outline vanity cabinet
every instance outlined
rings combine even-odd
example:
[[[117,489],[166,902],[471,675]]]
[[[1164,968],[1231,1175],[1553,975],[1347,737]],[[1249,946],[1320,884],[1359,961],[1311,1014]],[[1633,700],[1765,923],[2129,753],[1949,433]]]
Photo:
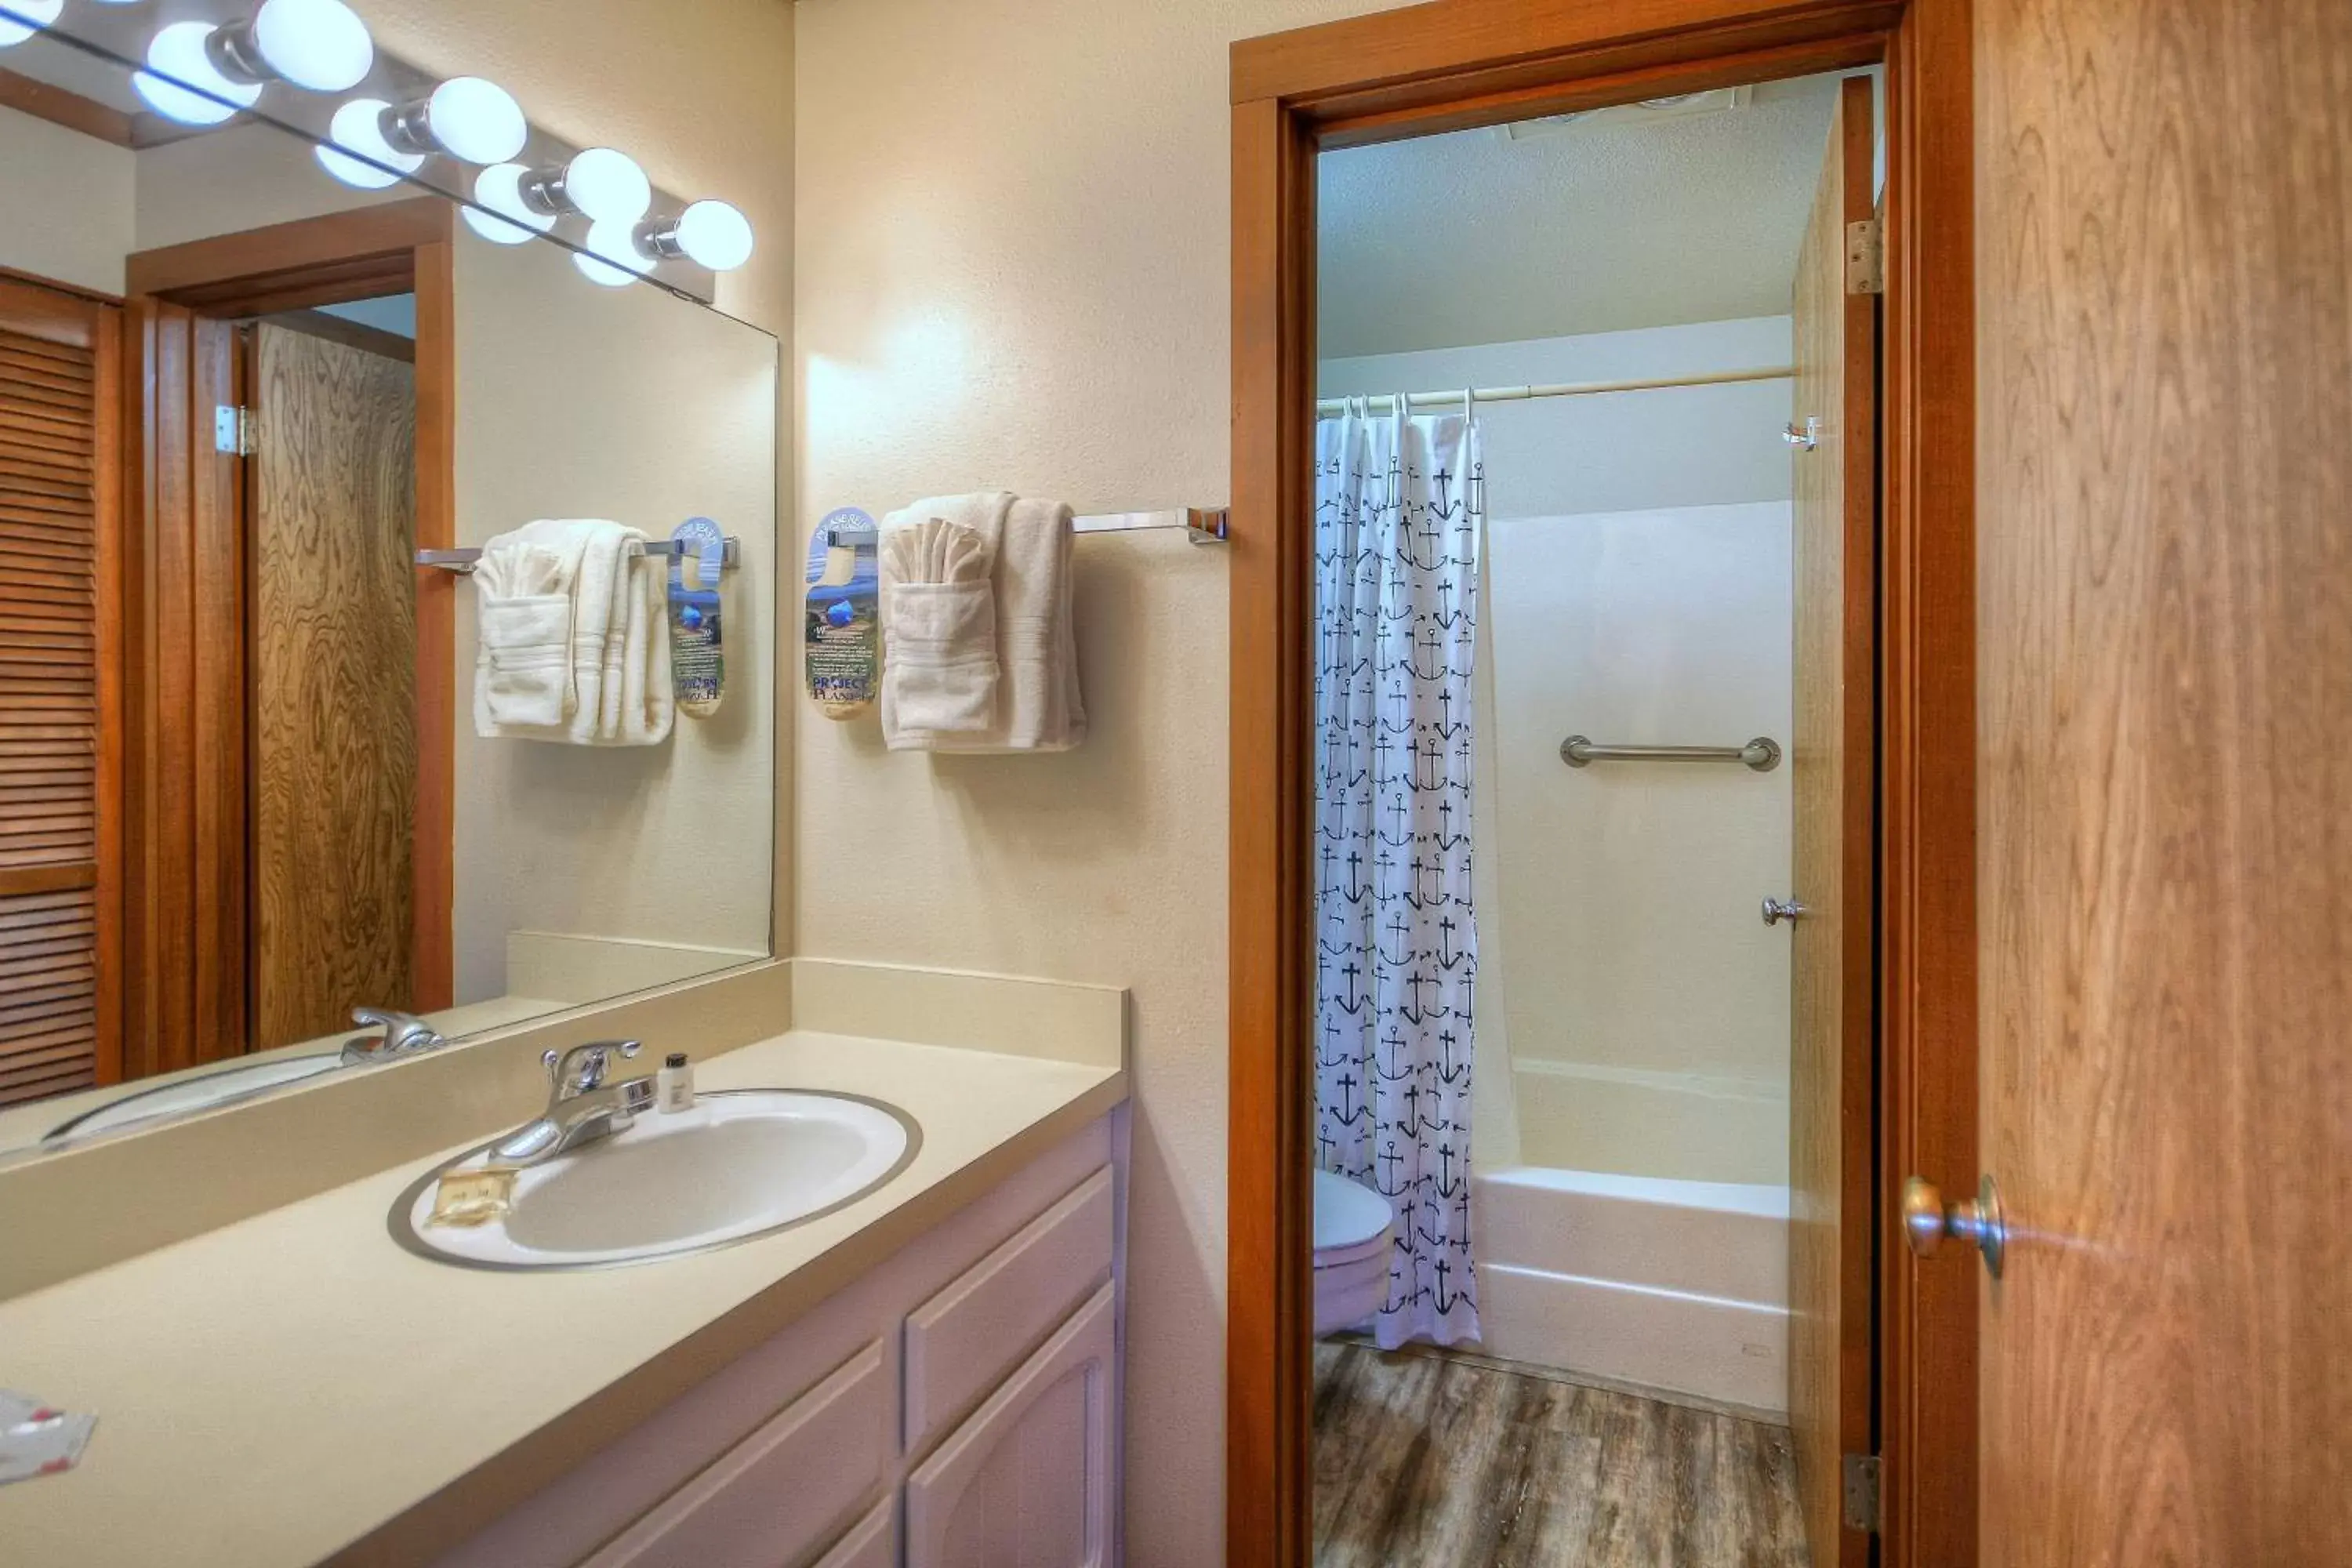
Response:
[[[1108,1568],[1118,1561],[1121,1172],[1108,1119],[1039,1157],[540,1492],[441,1561],[441,1568]]]

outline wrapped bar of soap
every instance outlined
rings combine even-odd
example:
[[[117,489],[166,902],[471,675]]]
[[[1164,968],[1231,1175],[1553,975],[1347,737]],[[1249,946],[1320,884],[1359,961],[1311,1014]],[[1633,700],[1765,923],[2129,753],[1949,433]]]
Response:
[[[513,1166],[496,1165],[460,1168],[443,1173],[437,1183],[434,1207],[426,1224],[457,1227],[475,1227],[502,1216],[510,1208],[517,1171]]]

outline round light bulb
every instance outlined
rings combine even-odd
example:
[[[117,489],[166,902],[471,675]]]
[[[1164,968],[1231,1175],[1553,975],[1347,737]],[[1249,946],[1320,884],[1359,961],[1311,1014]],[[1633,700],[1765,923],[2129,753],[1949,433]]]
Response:
[[[627,285],[650,268],[651,262],[636,247],[633,231],[626,222],[600,222],[592,225],[585,240],[586,253],[574,253],[573,262],[583,275],[600,285],[617,288]]]
[[[487,165],[508,162],[521,151],[529,137],[529,125],[516,100],[497,85],[478,77],[459,77],[445,82],[436,89],[427,102],[426,121],[432,140],[449,154],[467,163]]]
[[[341,0],[265,0],[250,24],[253,45],[270,69],[291,84],[312,91],[339,92],[354,87],[367,76],[373,64],[373,45],[364,23]]]
[[[6,0],[7,10],[12,15],[0,15],[0,47],[11,47],[24,42],[57,20],[62,11],[63,0]]]
[[[403,153],[393,147],[382,133],[382,118],[392,107],[381,100],[357,99],[341,105],[331,119],[329,132],[333,146],[319,146],[314,153],[322,167],[340,182],[362,189],[381,189],[396,184],[401,174],[414,172],[425,162],[422,155]]]
[[[639,165],[626,155],[610,148],[596,147],[575,154],[564,171],[562,185],[566,202],[594,224],[630,225],[644,215],[651,204],[652,193],[648,179]]]
[[[754,248],[754,233],[748,220],[738,208],[722,201],[705,199],[689,205],[674,228],[676,242],[690,259],[716,273],[732,270],[746,265]]]
[[[504,162],[482,170],[474,183],[474,204],[460,208],[464,220],[478,235],[497,244],[524,244],[554,226],[555,216],[533,210],[522,198],[520,182],[529,171],[521,164]]]
[[[222,73],[212,58],[206,44],[216,28],[201,21],[182,21],[164,26],[151,42],[145,57],[149,68],[133,74],[132,84],[141,98],[158,113],[177,122],[193,125],[220,124],[259,100],[262,84],[236,82]]]

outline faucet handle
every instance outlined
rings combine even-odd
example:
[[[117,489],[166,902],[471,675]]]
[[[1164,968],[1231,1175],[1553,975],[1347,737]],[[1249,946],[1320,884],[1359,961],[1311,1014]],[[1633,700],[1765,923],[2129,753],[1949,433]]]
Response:
[[[635,1058],[643,1048],[641,1040],[599,1040],[576,1046],[563,1051],[549,1050],[541,1058],[560,1095],[567,1091],[584,1092],[601,1087],[609,1068],[610,1055],[616,1053],[625,1059]]]

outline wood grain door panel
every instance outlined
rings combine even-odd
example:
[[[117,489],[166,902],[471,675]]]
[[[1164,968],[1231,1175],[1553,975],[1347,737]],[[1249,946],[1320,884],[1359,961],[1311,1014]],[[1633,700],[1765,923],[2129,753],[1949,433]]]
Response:
[[[330,1034],[347,1025],[354,1005],[412,1008],[413,866],[418,765],[415,572],[415,390],[413,365],[323,337],[263,322],[253,328],[256,404],[262,437],[247,479],[250,487],[254,1049]]]
[[[1816,1568],[1863,1563],[1868,1540],[1843,1525],[1843,1455],[1869,1451],[1872,1284],[1873,883],[1876,493],[1875,297],[1847,289],[1846,226],[1872,216],[1872,84],[1857,77],[1843,83],[1799,260],[1794,290],[1794,424],[1818,419],[1818,446],[1794,450],[1795,726],[1790,751],[1794,815],[1793,892],[1807,912],[1792,928],[1790,1287],[1790,1408],[1808,1538]]]
[[[1999,1283],[1957,1248],[1921,1266],[1966,1269],[1981,1288],[1981,1535],[1990,1568],[2177,1564],[2313,1568],[2352,1562],[2352,1244],[2344,1223],[2352,1180],[2352,8],[2340,4],[2216,5],[2201,0],[2004,0],[1979,8],[1980,440],[1981,1160],[2000,1184],[2011,1231]]]

